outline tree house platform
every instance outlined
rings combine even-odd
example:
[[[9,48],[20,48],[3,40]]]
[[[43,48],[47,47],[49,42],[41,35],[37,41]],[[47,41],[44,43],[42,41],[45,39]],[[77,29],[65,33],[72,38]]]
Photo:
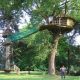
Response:
[[[50,31],[55,32],[59,32],[59,31],[63,33],[66,32],[70,32],[73,28],[75,24],[75,20],[73,18],[67,17],[56,17],[58,18],[54,18],[53,21],[52,20],[49,24],[45,25],[47,24],[44,24],[40,26],[40,30],[48,29]]]

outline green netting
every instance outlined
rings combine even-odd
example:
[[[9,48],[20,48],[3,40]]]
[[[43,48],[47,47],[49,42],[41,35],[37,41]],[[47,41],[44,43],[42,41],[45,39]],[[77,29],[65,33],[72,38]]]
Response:
[[[15,41],[21,39],[30,35],[40,30],[36,28],[32,28],[25,31],[21,32],[19,32],[15,33],[7,37],[12,41]]]

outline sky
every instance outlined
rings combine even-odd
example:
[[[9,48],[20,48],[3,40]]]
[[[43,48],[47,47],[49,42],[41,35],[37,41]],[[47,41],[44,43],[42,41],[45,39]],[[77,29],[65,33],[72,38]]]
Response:
[[[30,22],[30,18],[32,18],[25,12],[23,12],[23,17],[20,18],[20,22],[22,23],[18,23],[19,27],[19,29],[22,29],[24,25],[26,25]]]
[[[76,35],[75,41],[75,45],[80,45],[80,35],[78,35],[77,37]]]

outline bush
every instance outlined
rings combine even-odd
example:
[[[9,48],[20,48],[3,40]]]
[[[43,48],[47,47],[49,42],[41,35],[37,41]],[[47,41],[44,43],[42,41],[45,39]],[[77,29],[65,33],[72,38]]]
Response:
[[[80,76],[80,67],[75,66],[71,66],[70,73],[70,75],[76,76]]]

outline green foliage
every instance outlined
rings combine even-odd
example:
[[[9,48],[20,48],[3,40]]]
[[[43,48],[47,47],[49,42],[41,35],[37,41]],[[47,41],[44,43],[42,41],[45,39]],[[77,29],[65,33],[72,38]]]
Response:
[[[33,59],[35,54],[35,50],[34,47],[30,46],[27,46],[27,43],[22,41],[19,42],[14,45],[14,59],[15,63],[19,66],[21,70],[26,70],[30,67],[34,66],[33,65]],[[30,69],[31,69],[32,68],[30,68]]]
[[[79,65],[80,62],[80,57],[79,59],[80,55],[79,49],[80,51],[79,47],[80,48],[79,46],[75,47],[74,46],[70,46],[70,65],[71,67],[70,72],[73,73],[75,74],[73,75],[79,75],[80,73],[80,66],[79,68],[80,64]]]
[[[36,54],[34,58],[34,64],[36,68],[39,68],[40,65],[44,65],[43,66],[47,65],[48,67],[48,63],[45,63],[46,60],[49,54],[51,49],[50,48],[51,44],[50,40],[51,36],[50,36],[48,31],[42,31],[44,32],[39,32],[33,35],[32,35],[26,39],[29,46],[30,45],[31,45],[35,47]],[[47,36],[46,34],[47,32]],[[33,55],[33,54],[32,53],[32,55]]]
[[[17,45],[22,43],[15,44],[14,51],[14,55],[19,55],[15,57],[18,59],[15,59],[17,64],[21,67],[22,70],[25,70],[29,67],[31,67],[31,69],[38,69],[36,68],[41,69],[42,69],[41,66],[44,66],[46,70],[46,67],[48,67],[48,61],[46,61],[51,50],[51,40],[52,42],[51,38],[52,40],[51,36],[52,37],[49,32],[49,31],[46,30],[42,32],[38,32],[26,38],[24,38],[22,42],[25,44],[21,46],[23,47],[20,47],[20,45]],[[26,30],[28,29],[23,29],[23,31]]]
[[[44,31],[35,33],[28,37],[23,39],[22,42],[25,44],[23,45],[19,45],[15,47],[17,48],[14,48],[15,52],[14,50],[14,55],[18,55],[15,57],[18,59],[15,59],[15,62],[20,66],[21,70],[28,70],[29,67],[31,70],[38,70],[36,69],[40,70],[38,69],[43,70],[47,70],[48,68],[48,55],[50,54],[52,45],[52,40],[53,42],[52,36],[51,36],[49,31],[45,30]],[[78,66],[79,64],[78,65],[77,60],[79,61],[79,56],[78,51],[79,53],[78,49],[75,48],[77,47],[74,47],[68,44],[67,39],[68,38],[63,36],[60,40],[59,42],[58,49],[58,53],[56,55],[56,68],[59,69],[62,64],[66,64],[64,65],[68,66],[68,49],[70,49],[70,61],[72,62],[69,64],[73,66],[77,63]],[[23,31],[28,29],[29,27],[25,28],[24,27]],[[75,57],[75,62],[74,60]],[[21,44],[20,42],[19,44]]]
[[[52,42],[52,37],[49,32],[50,31],[44,30],[46,31],[36,33],[36,34],[29,36],[31,37],[25,38],[24,37],[24,41],[25,43],[21,45],[20,45],[16,43],[14,47],[14,59],[16,63],[20,66],[21,70],[25,70],[29,67],[33,68],[32,69],[36,67],[38,68],[42,68],[43,65],[43,67],[45,66],[47,67],[48,66],[47,59],[48,61],[48,56],[51,50]],[[58,14],[62,13],[64,6],[63,8],[60,4],[64,2],[61,0],[0,0],[0,9],[5,13],[3,14],[8,20],[13,16],[15,16],[11,14],[14,12],[15,12],[15,15],[20,17],[22,13],[21,11],[23,10],[28,13],[31,17],[30,22],[31,20],[31,27],[36,26],[34,27],[38,27],[41,22],[45,19],[45,20],[51,16],[60,15]],[[67,50],[65,50],[69,48],[69,46],[66,41],[66,38],[62,38],[59,43],[58,52],[56,56],[57,56],[56,59],[57,57],[56,63],[59,68],[62,63],[66,63],[67,66],[66,60],[67,62]],[[70,0],[67,4],[67,15],[73,17],[77,20],[80,20],[80,10],[77,9],[80,7],[80,0]],[[79,60],[79,55],[76,55],[77,53],[75,49],[74,53],[76,53],[72,59],[70,60],[74,60],[74,58],[76,58],[76,62],[78,58]],[[75,62],[72,63],[75,64]]]
[[[69,45],[67,41],[66,40],[67,38],[66,37],[62,37],[59,41],[58,48],[58,53],[56,55],[56,64],[58,71],[60,67],[60,66],[64,65],[67,66],[67,62],[68,56],[67,57]]]
[[[0,9],[5,13],[2,15],[6,15],[5,16],[8,20],[10,16],[10,19],[12,15],[14,17],[13,13],[15,13],[16,17],[18,17],[19,16],[20,18],[23,13],[21,12],[24,11],[30,15],[31,17],[31,22],[33,25],[37,25],[42,22],[43,19],[46,19],[50,16],[55,16],[56,14],[56,16],[60,14],[61,12],[63,15],[64,12],[63,11],[65,7],[65,4],[61,5],[61,3],[65,3],[61,0],[55,0],[57,1],[53,0],[45,0],[47,1],[43,0],[0,0]],[[71,1],[67,2],[67,15],[74,17],[77,21],[78,20],[80,19],[79,12],[80,14],[79,6],[80,8],[80,3],[79,5],[80,1],[79,0],[75,1],[73,0],[69,0]]]
[[[77,47],[68,44],[68,42],[66,41],[67,38],[66,37],[62,37],[59,42],[59,45],[58,45],[58,52],[56,56],[56,66],[57,66],[57,68],[59,70],[60,66],[65,65],[68,68],[68,66],[70,66],[70,72],[71,74],[78,75],[80,74],[80,69],[79,66],[80,66],[79,61],[80,61],[80,58],[79,57],[80,57],[80,54],[79,54],[79,46]],[[68,64],[68,62],[70,63]],[[68,59],[68,58],[70,58]],[[68,54],[69,53],[69,54]],[[68,60],[69,60],[69,61]],[[76,72],[76,73],[75,73]]]
[[[61,0],[55,0],[57,1],[52,0],[54,1],[49,0],[45,1],[45,0],[40,1],[36,0],[38,1],[34,1],[34,5],[35,9],[32,10],[31,19],[31,23],[34,25],[38,24],[37,25],[41,23],[44,18],[45,20],[49,18],[51,16],[58,15],[59,14],[61,10],[59,6],[61,5],[59,5],[60,1]]]
[[[8,20],[12,19],[11,16],[12,18],[12,14],[13,10],[17,10],[16,11],[20,9],[22,4],[21,0],[16,0],[18,1],[14,0],[0,0],[0,9],[2,10],[3,14],[4,17]]]
[[[70,16],[74,18],[74,19],[79,21],[80,19],[80,14],[79,16],[80,12],[80,8],[79,10],[80,4],[80,0],[74,1],[76,0],[70,0],[70,2],[68,4],[68,11]]]

